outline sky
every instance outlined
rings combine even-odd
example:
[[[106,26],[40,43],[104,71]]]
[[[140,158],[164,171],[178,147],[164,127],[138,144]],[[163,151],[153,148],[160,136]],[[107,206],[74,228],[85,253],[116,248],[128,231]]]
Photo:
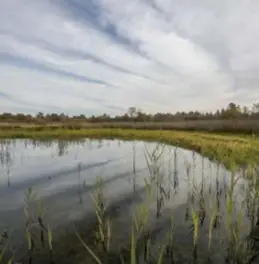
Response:
[[[226,106],[231,101],[244,105],[251,105],[259,99],[259,0],[253,0],[81,0],[0,0],[0,112],[46,113],[53,112],[72,114],[96,115],[106,113],[113,115],[125,113],[129,107],[134,106],[150,113],[198,110],[203,111],[212,111]]]

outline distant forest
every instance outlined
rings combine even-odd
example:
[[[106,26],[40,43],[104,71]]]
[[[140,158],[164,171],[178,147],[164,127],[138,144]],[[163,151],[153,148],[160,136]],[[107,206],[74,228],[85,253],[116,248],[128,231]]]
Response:
[[[94,116],[88,117],[83,114],[75,116],[68,116],[63,113],[59,114],[55,113],[47,114],[40,112],[35,115],[31,115],[20,113],[15,114],[9,113],[4,113],[0,114],[0,122],[16,122],[37,123],[64,122],[75,121],[95,123],[118,122],[164,122],[183,121],[206,120],[222,120],[235,119],[242,120],[247,119],[251,120],[259,119],[259,103],[254,104],[252,108],[244,107],[238,105],[234,103],[229,103],[226,108],[220,109],[214,112],[209,112],[203,113],[198,111],[167,113],[146,114],[142,110],[135,107],[130,107],[126,113],[122,115],[118,116],[109,116],[108,114],[104,114],[99,116]]]

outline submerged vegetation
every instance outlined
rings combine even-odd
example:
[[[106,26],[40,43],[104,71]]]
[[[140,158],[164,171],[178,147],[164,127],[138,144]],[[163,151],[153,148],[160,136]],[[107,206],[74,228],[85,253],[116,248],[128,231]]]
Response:
[[[71,233],[55,238],[51,227],[45,218],[46,210],[40,200],[36,199],[36,194],[30,186],[25,195],[24,210],[25,220],[24,233],[27,249],[19,256],[12,244],[8,233],[4,231],[0,241],[0,263],[59,264],[73,263],[122,264],[145,264],[216,263],[247,264],[256,263],[259,250],[258,242],[259,226],[259,175],[253,154],[247,158],[247,165],[240,167],[235,161],[235,155],[229,164],[229,170],[227,174],[220,161],[224,161],[224,152],[218,152],[218,161],[206,168],[204,158],[198,156],[196,152],[192,152],[191,162],[186,160],[184,170],[180,173],[178,163],[178,149],[170,150],[163,144],[158,144],[152,149],[145,147],[144,152],[148,173],[144,178],[143,187],[137,187],[135,182],[140,182],[140,177],[136,169],[137,158],[135,147],[133,143],[132,154],[133,158],[132,163],[133,186],[132,193],[119,200],[110,202],[106,197],[105,179],[99,176],[95,185],[90,194],[93,206],[93,212],[87,215],[88,221],[84,220],[80,227],[76,224]],[[207,147],[220,142],[228,146],[229,142],[228,137],[202,134],[189,134],[178,134],[178,141],[182,137],[188,142],[199,142]],[[239,152],[237,156],[241,154],[241,149],[251,152],[257,143],[256,139],[233,137],[230,146],[234,145]],[[178,203],[178,195],[183,195],[187,198],[184,205]],[[126,138],[132,136],[133,131],[128,131],[129,134],[123,134]],[[81,164],[77,168],[79,179],[81,174]],[[154,139],[157,134],[149,133],[150,139]],[[165,132],[162,136],[172,136],[171,132]],[[197,174],[198,165],[201,168],[199,178]],[[185,187],[179,185],[179,177],[182,183]],[[85,187],[81,186],[81,195]],[[229,152],[226,156],[230,157]]]

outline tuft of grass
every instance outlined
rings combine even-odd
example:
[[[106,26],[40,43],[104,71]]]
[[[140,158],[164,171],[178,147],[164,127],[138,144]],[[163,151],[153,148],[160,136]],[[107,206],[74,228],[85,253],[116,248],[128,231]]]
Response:
[[[192,218],[193,234],[193,259],[195,263],[198,257],[197,252],[198,254],[198,240],[199,224],[199,216],[198,212],[194,209],[192,207]]]
[[[212,236],[212,232],[214,227],[215,221],[218,214],[217,205],[212,205],[211,208],[211,213],[209,221],[209,226],[208,243],[208,251],[212,250],[211,249]]]

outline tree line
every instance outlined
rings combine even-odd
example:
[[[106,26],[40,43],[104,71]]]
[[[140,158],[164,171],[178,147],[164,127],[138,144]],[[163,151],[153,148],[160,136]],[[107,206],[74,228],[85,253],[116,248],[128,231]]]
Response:
[[[107,114],[96,116],[87,116],[83,114],[79,115],[71,116],[66,115],[63,113],[59,114],[57,113],[45,114],[40,112],[35,115],[26,114],[20,113],[15,114],[11,113],[4,113],[0,114],[0,122],[25,122],[32,123],[37,122],[41,123],[52,122],[68,122],[70,121],[100,123],[103,122],[170,122],[174,121],[197,120],[216,120],[239,119],[259,119],[259,103],[253,105],[252,109],[245,106],[243,107],[231,102],[226,106],[228,107],[220,109],[213,112],[205,112],[205,113],[197,111],[182,112],[170,113],[164,113],[148,114],[139,109],[135,107],[130,107],[126,113],[122,115],[114,116],[110,116]]]

